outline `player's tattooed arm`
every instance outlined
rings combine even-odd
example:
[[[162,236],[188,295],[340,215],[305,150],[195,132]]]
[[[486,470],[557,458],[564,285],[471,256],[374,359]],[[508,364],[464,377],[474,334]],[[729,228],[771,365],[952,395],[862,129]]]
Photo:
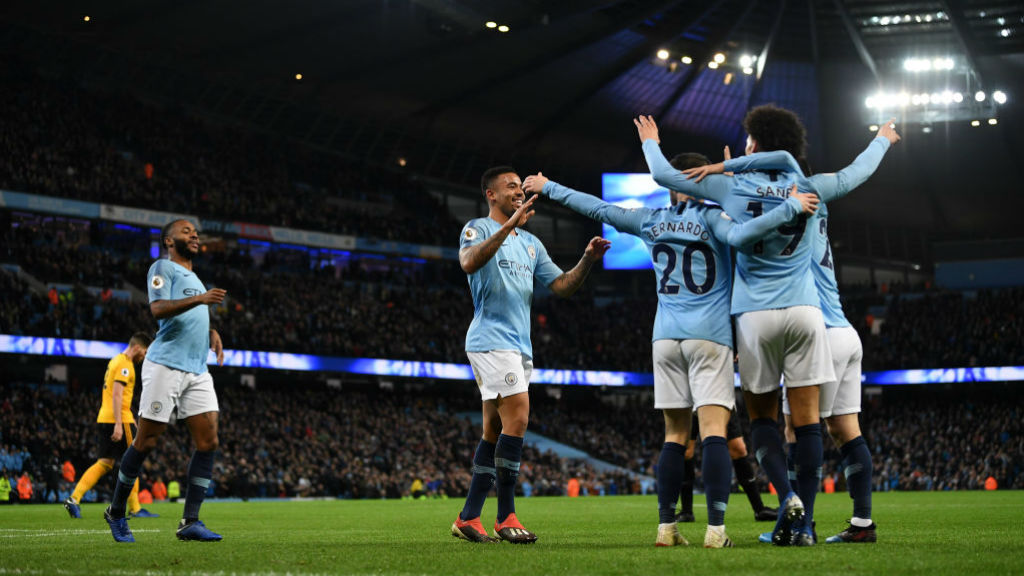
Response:
[[[172,317],[185,312],[199,305],[214,305],[222,303],[226,294],[226,290],[217,288],[208,291],[202,294],[186,298],[174,300],[156,300],[150,303],[151,312],[157,320]]]
[[[552,292],[560,297],[567,298],[576,292],[583,283],[594,263],[601,259],[611,246],[609,241],[600,237],[594,237],[588,244],[583,256],[576,266],[556,278],[549,286]]]
[[[514,229],[523,226],[535,212],[532,207],[538,196],[534,194],[520,206],[498,231],[481,243],[461,249],[459,253],[459,260],[461,268],[468,274],[472,274],[484,266],[497,252],[503,242]]]

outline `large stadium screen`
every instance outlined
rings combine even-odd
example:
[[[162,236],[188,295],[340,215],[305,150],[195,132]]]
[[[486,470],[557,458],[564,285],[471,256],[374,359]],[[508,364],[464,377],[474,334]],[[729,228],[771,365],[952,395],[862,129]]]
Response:
[[[603,173],[602,178],[602,196],[605,201],[625,208],[637,208],[641,207],[654,208],[666,207],[670,203],[668,190],[657,185],[649,173]],[[634,236],[627,234],[621,234],[607,224],[603,224],[603,236],[612,242],[611,248],[604,256],[604,268],[621,270],[632,269],[652,269],[650,257],[642,242]]]

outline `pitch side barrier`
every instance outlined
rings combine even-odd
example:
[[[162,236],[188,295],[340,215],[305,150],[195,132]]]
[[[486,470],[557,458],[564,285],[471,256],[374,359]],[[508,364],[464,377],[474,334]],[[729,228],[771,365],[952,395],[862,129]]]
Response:
[[[224,354],[224,366],[259,369],[327,372],[426,379],[473,380],[472,368],[467,364],[461,364],[402,360],[324,356],[275,352],[225,349]],[[895,370],[863,373],[862,383],[873,385],[889,385],[1024,381],[1024,365],[998,367],[950,368],[909,370]],[[123,351],[125,343],[115,342],[8,335],[0,335],[0,353],[107,359]],[[534,369],[530,384],[579,385],[588,386],[637,387],[653,386],[653,373],[636,372],[543,369]],[[208,364],[217,364],[211,351]],[[739,386],[738,374],[735,386]]]

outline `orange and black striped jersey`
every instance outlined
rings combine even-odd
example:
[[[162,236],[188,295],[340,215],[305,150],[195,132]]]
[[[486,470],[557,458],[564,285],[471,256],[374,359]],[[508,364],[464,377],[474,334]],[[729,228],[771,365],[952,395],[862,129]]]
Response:
[[[116,423],[114,411],[113,393],[115,382],[119,382],[123,385],[122,396],[122,423],[131,424],[135,422],[131,410],[135,381],[135,370],[133,362],[122,352],[110,360],[104,378],[102,406],[97,417],[97,423]]]

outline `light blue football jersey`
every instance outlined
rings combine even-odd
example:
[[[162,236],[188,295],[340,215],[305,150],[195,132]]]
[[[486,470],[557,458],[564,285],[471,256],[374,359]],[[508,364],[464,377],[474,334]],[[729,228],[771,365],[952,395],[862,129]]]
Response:
[[[818,174],[807,178],[809,186],[819,191],[823,201],[815,215],[809,220],[807,232],[812,243],[812,272],[826,326],[830,328],[851,326],[842,309],[827,229],[829,213],[826,202],[842,197],[864,182],[877,168],[890,146],[889,140],[883,137],[875,137],[866,149],[847,167],[834,174]],[[730,171],[782,169],[802,173],[798,163],[787,151],[776,151],[745,156],[725,162],[725,170]]]
[[[644,208],[625,209],[550,181],[542,188],[545,195],[583,215],[615,227],[618,231],[636,236],[643,242],[650,254],[655,274],[658,302],[652,339],[702,339],[733,347],[730,318],[731,264],[730,246],[741,247],[757,241],[801,211],[801,205],[794,197],[760,218],[739,226],[719,207],[692,201],[673,207],[656,209]]]
[[[171,368],[195,374],[207,373],[207,360],[210,347],[210,327],[208,305],[200,304],[187,311],[175,316],[158,320],[158,332],[147,353],[148,360]],[[205,293],[206,289],[195,273],[168,259],[160,259],[152,264],[147,275],[148,294],[150,303],[159,300],[179,300]]]
[[[668,163],[654,139],[643,142],[643,150],[653,177],[662,186],[696,196],[713,200],[721,204],[727,213],[739,222],[747,222],[788,198],[790,188],[796,183],[803,192],[814,191],[826,202],[844,195],[861,183],[877,168],[877,162],[871,167],[851,165],[844,174],[823,175],[829,178],[806,179],[799,170],[774,170],[742,172],[743,157],[726,163],[726,170],[737,172],[734,176],[711,175],[698,184],[688,179]],[[808,235],[807,216],[802,214],[767,235],[762,242],[738,250],[731,313],[738,314],[754,310],[777,309],[803,305],[821,307],[812,267],[813,244]],[[888,140],[880,137],[873,140],[869,148],[876,147],[883,155],[888,146]],[[880,139],[886,144],[875,146]]]
[[[531,307],[535,278],[547,287],[564,272],[552,261],[540,240],[528,231],[517,228],[517,234],[509,234],[497,252],[485,265],[472,274],[467,274],[474,305],[474,317],[467,332],[466,352],[482,352],[494,350],[517,350],[527,358],[533,358],[530,333],[531,323]],[[488,217],[471,220],[461,232],[460,249],[481,243],[499,230],[502,225]]]

